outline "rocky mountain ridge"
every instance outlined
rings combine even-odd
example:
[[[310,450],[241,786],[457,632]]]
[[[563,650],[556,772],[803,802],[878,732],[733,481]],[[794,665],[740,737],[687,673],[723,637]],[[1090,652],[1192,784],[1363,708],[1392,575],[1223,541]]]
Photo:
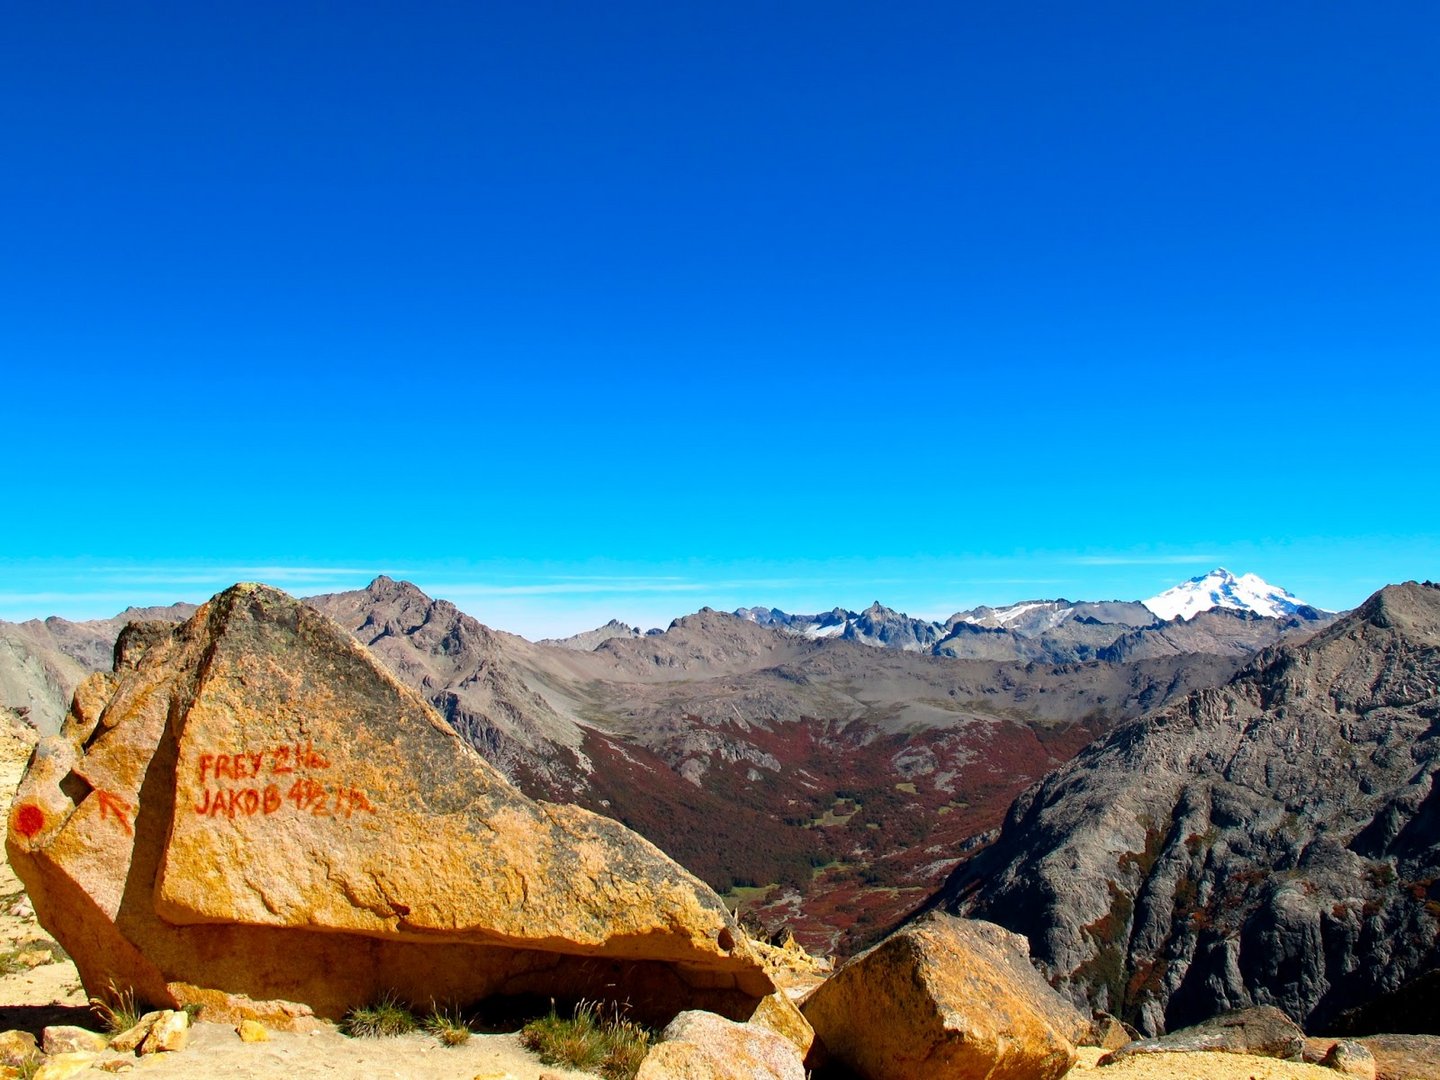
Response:
[[[1343,1026],[1345,1014],[1387,994],[1403,996],[1408,985],[1440,965],[1440,589],[1411,583],[1384,588],[1357,609],[1304,642],[1270,648],[1257,655],[1226,685],[1196,690],[1166,707],[1117,727],[1015,800],[996,844],[957,871],[935,901],[953,911],[990,918],[1030,938],[1035,959],[1059,987],[1152,1033],[1185,1024],[1228,1007],[1274,1003],[1310,1029]]]
[[[1149,601],[1107,601],[1031,600],[1001,607],[983,606],[954,614],[942,622],[913,617],[876,602],[859,613],[840,608],[814,615],[800,615],[763,607],[736,609],[734,615],[756,624],[811,639],[840,639],[878,647],[965,659],[1018,660],[1064,663],[1193,652],[1245,655],[1280,640],[1320,628],[1334,615],[1301,603],[1290,594],[1249,573],[1238,578],[1221,568],[1170,589]]]

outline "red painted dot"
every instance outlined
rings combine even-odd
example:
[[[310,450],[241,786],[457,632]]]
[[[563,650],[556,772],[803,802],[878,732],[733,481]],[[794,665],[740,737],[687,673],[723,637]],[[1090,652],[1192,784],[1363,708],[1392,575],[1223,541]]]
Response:
[[[33,838],[42,830],[45,824],[45,817],[43,811],[37,806],[33,804],[24,804],[18,809],[15,819],[15,829],[27,838]]]

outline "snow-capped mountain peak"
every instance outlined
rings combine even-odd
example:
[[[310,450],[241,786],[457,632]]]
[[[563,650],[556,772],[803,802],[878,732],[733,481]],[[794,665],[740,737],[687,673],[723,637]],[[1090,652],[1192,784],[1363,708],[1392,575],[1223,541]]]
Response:
[[[1267,583],[1257,575],[1248,573],[1237,576],[1222,567],[1196,577],[1144,601],[1144,605],[1162,619],[1169,620],[1179,617],[1187,619],[1216,606],[1251,612],[1267,617],[1277,618],[1290,616],[1306,603],[1284,589]]]

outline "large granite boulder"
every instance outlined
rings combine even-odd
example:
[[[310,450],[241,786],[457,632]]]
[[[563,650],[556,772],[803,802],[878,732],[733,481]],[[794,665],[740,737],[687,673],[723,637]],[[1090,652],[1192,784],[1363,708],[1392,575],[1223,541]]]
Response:
[[[826,1055],[869,1080],[1052,1080],[1068,1071],[1077,1059],[1074,1043],[1089,1031],[1089,1022],[1055,992],[1029,963],[1025,940],[993,924],[934,913],[901,929],[868,951],[847,962],[803,1003],[802,1009]]]
[[[139,630],[116,644],[116,672],[93,676],[81,689],[61,734],[41,741],[10,812],[7,850],[43,924],[75,959],[88,992],[101,997],[125,989],[151,1005],[229,1007],[283,1026],[309,1010],[330,1018],[388,992],[423,1003],[513,994],[623,1000],[639,1018],[661,1021],[694,1006],[744,1020],[774,988],[740,930],[714,893],[640,837],[611,820],[577,808],[532,801],[519,793],[413,692],[401,686],[337,625],[276,589],[240,584],[214,598],[171,635]]]

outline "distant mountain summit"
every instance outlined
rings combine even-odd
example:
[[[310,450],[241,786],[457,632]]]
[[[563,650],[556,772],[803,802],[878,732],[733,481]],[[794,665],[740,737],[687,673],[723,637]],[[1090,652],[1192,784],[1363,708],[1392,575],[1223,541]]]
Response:
[[[1215,607],[1246,611],[1268,618],[1288,618],[1309,605],[1284,589],[1270,584],[1254,574],[1235,575],[1222,567],[1178,585],[1144,601],[1144,606],[1164,620],[1187,619]]]

